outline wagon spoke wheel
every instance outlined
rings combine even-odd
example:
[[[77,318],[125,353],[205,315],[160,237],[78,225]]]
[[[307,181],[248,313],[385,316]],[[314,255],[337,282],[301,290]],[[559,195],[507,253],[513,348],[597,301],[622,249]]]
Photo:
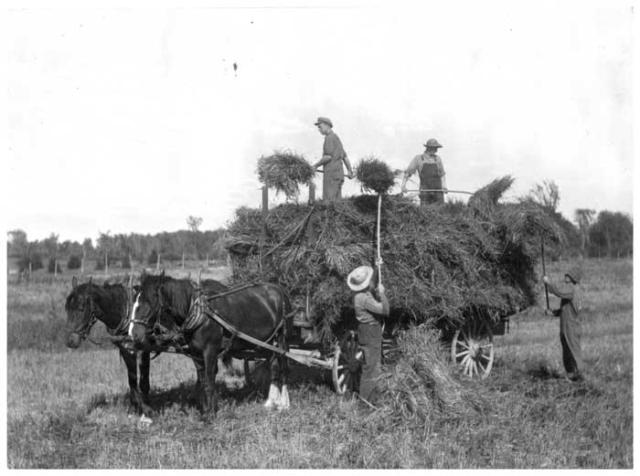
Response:
[[[478,377],[482,379],[486,378],[490,373],[494,359],[494,355],[493,336],[490,328],[484,321],[478,320],[474,320],[464,326],[455,333],[451,345],[451,354],[453,362],[460,368],[465,375],[471,378]]]
[[[334,388],[337,394],[343,395],[349,392],[358,390],[360,369],[364,354],[358,345],[356,338],[352,335],[343,342],[342,347],[339,342],[334,345],[332,376],[332,380]]]

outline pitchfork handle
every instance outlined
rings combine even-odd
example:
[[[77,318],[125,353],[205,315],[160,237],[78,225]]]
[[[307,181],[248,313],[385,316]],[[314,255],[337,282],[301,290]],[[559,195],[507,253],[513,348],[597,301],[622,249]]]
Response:
[[[541,238],[541,257],[542,261],[543,275],[546,276],[545,256],[544,245],[544,239],[542,235]],[[549,297],[548,288],[546,283],[544,283],[546,300],[546,309],[548,310],[550,309],[549,302]]]

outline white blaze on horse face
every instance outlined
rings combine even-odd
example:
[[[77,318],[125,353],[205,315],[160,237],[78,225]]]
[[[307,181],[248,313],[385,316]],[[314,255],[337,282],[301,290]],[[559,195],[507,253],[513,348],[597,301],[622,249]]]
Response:
[[[133,338],[132,331],[133,333],[133,328],[134,324],[135,314],[139,306],[139,302],[140,294],[139,292],[136,297],[136,299],[132,307],[130,318],[130,320],[128,330],[128,334],[130,338]]]

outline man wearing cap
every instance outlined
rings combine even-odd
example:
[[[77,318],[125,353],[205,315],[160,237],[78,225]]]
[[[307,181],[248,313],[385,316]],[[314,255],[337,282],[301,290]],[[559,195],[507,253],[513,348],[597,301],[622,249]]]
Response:
[[[346,166],[348,171],[347,177],[351,179],[353,176],[352,168],[342,144],[339,138],[332,130],[333,125],[330,119],[325,117],[318,117],[315,124],[321,134],[325,136],[323,148],[323,157],[313,166],[316,168],[323,166],[324,170],[323,183],[323,200],[328,201],[335,201],[341,199],[341,190],[344,180],[344,176],[343,161]]]
[[[580,381],[584,379],[581,373],[583,365],[580,340],[581,336],[581,323],[579,317],[580,306],[579,285],[582,273],[580,269],[576,267],[565,274],[565,285],[561,287],[550,282],[547,276],[543,276],[543,281],[546,285],[549,292],[554,295],[560,298],[560,308],[553,311],[553,315],[560,317],[560,336],[562,348],[562,354],[563,364],[569,379],[573,381]]]
[[[359,391],[360,396],[371,403],[376,398],[376,382],[381,373],[382,335],[381,316],[388,316],[390,310],[384,287],[379,283],[378,290],[380,301],[376,300],[372,293],[374,286],[372,282],[374,271],[371,266],[360,266],[352,271],[347,278],[347,284],[354,293],[354,303],[355,315],[358,322],[358,340],[364,351],[364,363],[362,369]]]
[[[438,140],[431,138],[424,144],[425,148],[425,152],[414,157],[405,171],[401,189],[403,193],[407,193],[406,183],[409,177],[417,172],[420,179],[420,190],[446,190],[445,173],[441,158],[437,154],[437,149],[442,147]],[[420,192],[420,197],[421,205],[425,205],[435,203],[444,203],[444,193],[440,191],[436,192]]]

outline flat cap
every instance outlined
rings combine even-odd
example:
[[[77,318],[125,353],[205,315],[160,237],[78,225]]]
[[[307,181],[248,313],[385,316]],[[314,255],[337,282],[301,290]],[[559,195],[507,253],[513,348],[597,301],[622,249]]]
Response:
[[[319,125],[320,123],[324,123],[328,125],[329,127],[333,127],[332,121],[329,118],[325,117],[318,117],[316,123],[313,125]]]
[[[442,146],[436,139],[432,138],[431,138],[423,145],[426,147],[441,148]]]

